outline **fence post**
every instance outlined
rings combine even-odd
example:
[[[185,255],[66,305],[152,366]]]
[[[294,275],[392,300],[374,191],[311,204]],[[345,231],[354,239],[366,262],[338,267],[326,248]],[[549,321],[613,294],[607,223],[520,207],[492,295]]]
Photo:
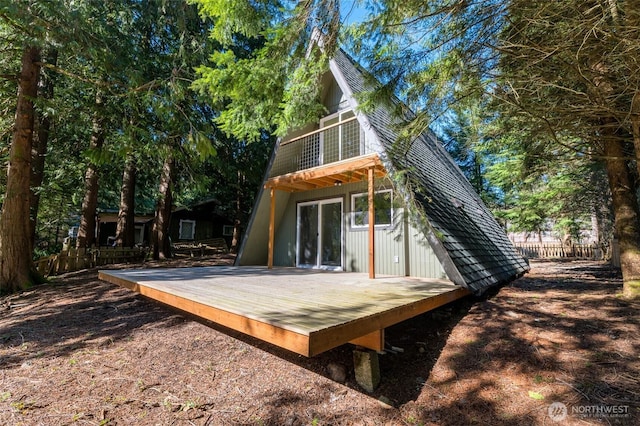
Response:
[[[74,249],[73,247],[68,249],[68,253],[67,264],[66,272],[76,271],[76,257],[77,253],[75,247]]]
[[[86,248],[83,247],[77,250],[77,265],[78,269],[84,269],[86,266],[87,261],[86,256]]]
[[[63,272],[66,266],[66,253],[63,249],[56,257],[56,261],[57,259],[55,273],[57,275]]]

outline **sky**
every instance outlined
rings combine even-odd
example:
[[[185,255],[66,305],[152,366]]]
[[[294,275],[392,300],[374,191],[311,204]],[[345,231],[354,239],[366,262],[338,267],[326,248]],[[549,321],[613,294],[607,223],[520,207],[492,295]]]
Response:
[[[361,1],[353,0],[341,0],[341,13],[344,23],[349,24],[360,22],[365,18],[368,13],[366,9],[363,6]]]

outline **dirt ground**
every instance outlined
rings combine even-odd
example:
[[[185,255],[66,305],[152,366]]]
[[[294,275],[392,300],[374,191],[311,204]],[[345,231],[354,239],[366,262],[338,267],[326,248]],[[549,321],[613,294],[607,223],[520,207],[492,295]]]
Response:
[[[383,383],[372,395],[360,389],[353,378],[352,348],[346,345],[308,359],[182,314],[109,283],[98,281],[96,269],[67,274],[25,293],[0,299],[0,425],[531,425],[640,424],[640,304],[621,300],[621,277],[605,264],[594,262],[553,263],[537,261],[528,275],[484,298],[467,298],[387,329],[388,343],[404,350],[380,356]],[[146,265],[150,267],[207,265],[233,262],[230,256]],[[345,381],[332,380],[329,369],[346,370]]]

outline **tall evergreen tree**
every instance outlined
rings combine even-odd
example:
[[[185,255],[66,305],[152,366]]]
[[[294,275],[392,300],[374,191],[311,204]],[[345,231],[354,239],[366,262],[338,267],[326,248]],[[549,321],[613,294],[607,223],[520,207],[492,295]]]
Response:
[[[30,184],[30,231],[31,247],[35,245],[36,228],[40,199],[41,186],[44,178],[45,161],[52,125],[53,118],[45,106],[37,110],[34,137],[32,145],[31,171]],[[40,100],[46,102],[52,100],[54,93],[54,73],[50,70],[41,70],[42,74],[39,78],[39,83],[38,96]],[[58,51],[54,48],[49,48],[49,50],[45,55],[45,62],[55,67],[57,64]]]
[[[36,156],[36,168],[32,170],[31,159],[34,133],[38,135],[38,144],[48,137],[46,120],[40,120],[40,127],[36,128],[35,110],[38,99],[38,83],[41,76],[40,67],[58,70],[53,60],[42,62],[42,52],[56,51],[71,54],[79,52],[76,48],[86,42],[91,30],[84,19],[92,9],[85,3],[60,0],[48,2],[17,1],[0,3],[0,31],[7,37],[2,37],[4,52],[22,52],[21,68],[17,80],[17,104],[12,137],[3,212],[0,222],[0,285],[3,291],[14,291],[28,287],[34,276],[32,262],[32,234],[31,211],[36,214],[39,198],[30,196],[30,188],[32,171],[34,176],[33,183],[37,184],[42,171],[41,156]],[[43,108],[39,115],[44,119],[46,114]],[[29,207],[33,199],[33,210]],[[45,98],[50,94],[45,91]],[[43,79],[43,88],[46,83]]]
[[[199,7],[202,15],[211,18],[213,23],[211,36],[221,47],[210,56],[212,64],[202,65],[197,70],[200,77],[194,86],[210,97],[215,108],[222,110],[216,121],[221,130],[242,140],[253,141],[260,139],[265,129],[281,135],[291,128],[305,124],[319,116],[323,111],[319,98],[317,82],[320,75],[327,67],[326,56],[317,50],[306,51],[314,29],[336,36],[340,20],[339,2],[332,0],[319,0],[300,2],[289,2],[271,1],[257,2],[247,1],[193,0]],[[330,53],[336,47],[336,38],[327,36],[324,40],[325,51]]]
[[[640,159],[640,150],[633,150],[635,118],[633,101],[640,89],[639,66],[631,58],[640,54],[638,31],[640,12],[637,2],[630,1],[562,2],[552,6],[513,0],[508,10],[510,19],[501,36],[501,68],[506,88],[502,97],[534,120],[545,124],[553,136],[563,132],[587,143],[586,147],[576,145],[574,149],[602,159],[606,168],[613,205],[616,234],[620,243],[625,296],[640,297],[640,216],[633,174],[629,166]]]
[[[96,242],[96,222],[98,199],[99,165],[90,159],[84,175],[84,193],[81,208],[81,215],[76,244],[77,248],[85,248],[93,246]],[[102,149],[105,139],[104,118],[104,108],[103,104],[102,93],[98,90],[96,94],[94,112],[93,112],[91,137],[89,149],[93,151],[95,157],[97,153]]]
[[[31,244],[29,195],[30,191],[31,156],[34,126],[34,101],[37,97],[38,80],[40,69],[40,48],[31,45],[24,48],[22,56],[22,63],[19,79],[15,120],[14,128],[10,151],[7,178],[6,194],[4,198],[0,220],[0,285],[10,292],[28,288],[32,281],[32,248]]]
[[[151,244],[152,246],[152,255],[155,260],[171,257],[169,230],[170,219],[173,201],[173,188],[175,176],[175,165],[174,154],[169,150],[166,155],[163,165],[158,192],[159,193],[152,230]]]

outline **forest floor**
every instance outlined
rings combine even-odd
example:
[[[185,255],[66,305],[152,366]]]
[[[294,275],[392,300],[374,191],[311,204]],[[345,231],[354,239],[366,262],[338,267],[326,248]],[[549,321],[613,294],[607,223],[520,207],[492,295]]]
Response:
[[[0,425],[467,425],[640,424],[640,304],[621,299],[621,276],[601,262],[532,262],[532,272],[484,298],[466,298],[387,329],[387,342],[405,351],[380,355],[383,382],[372,395],[360,389],[353,378],[352,348],[346,345],[308,359],[178,312],[119,287],[98,280],[96,269],[67,274],[26,292],[0,299]],[[226,256],[146,264],[147,267],[230,264],[233,258]],[[333,370],[347,372],[344,379]]]

